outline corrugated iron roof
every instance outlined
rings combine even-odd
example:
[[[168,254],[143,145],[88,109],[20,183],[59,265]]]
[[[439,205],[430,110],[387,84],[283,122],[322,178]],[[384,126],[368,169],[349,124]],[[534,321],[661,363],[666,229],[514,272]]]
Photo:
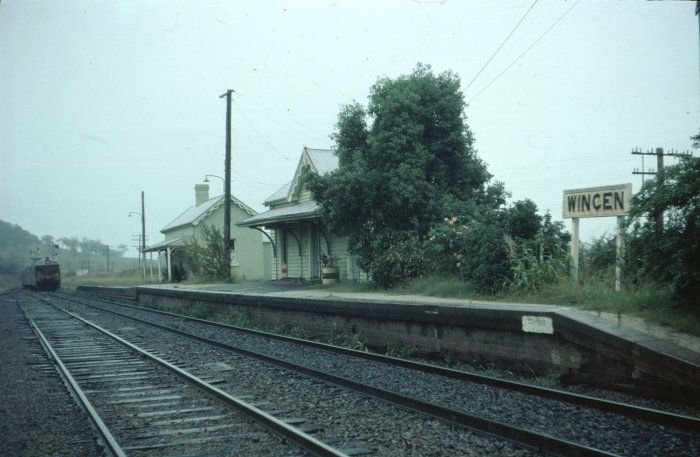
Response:
[[[195,226],[203,219],[225,203],[222,195],[208,200],[198,205],[190,207],[161,230],[162,234],[188,225]],[[257,215],[257,212],[233,196],[231,196],[231,202],[239,207],[252,216]]]
[[[319,206],[315,201],[307,201],[299,203],[275,208],[257,215],[236,224],[243,227],[258,227],[271,224],[277,222],[298,220],[316,217]]]
[[[338,168],[338,159],[333,150],[323,149],[315,149],[305,148],[311,161],[313,166],[320,176],[333,171]]]
[[[327,149],[313,149],[304,147],[293,180],[283,186],[264,201],[264,205],[271,206],[277,202],[281,203],[285,201],[290,202],[293,200],[293,196],[299,182],[304,166],[309,165],[317,174],[322,175],[333,171],[338,168],[338,159],[333,150]]]
[[[289,190],[291,186],[293,181],[290,181],[279,189],[273,194],[266,199],[265,198],[264,204],[268,205],[269,203],[284,199],[288,196]]]
[[[156,252],[161,251],[168,247],[179,246],[184,245],[184,238],[180,237],[169,240],[164,240],[146,248],[144,252]]]

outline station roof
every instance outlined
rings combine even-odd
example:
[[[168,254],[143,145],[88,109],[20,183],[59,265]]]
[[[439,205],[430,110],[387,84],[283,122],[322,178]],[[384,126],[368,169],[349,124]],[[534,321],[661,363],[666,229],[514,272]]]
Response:
[[[206,217],[223,205],[224,201],[223,195],[208,200],[198,205],[191,206],[160,231],[164,233],[186,226],[196,226]],[[231,203],[238,206],[252,216],[259,214],[241,201],[231,195]]]
[[[161,241],[153,245],[146,248],[144,252],[157,252],[166,250],[168,247],[183,246],[185,241],[184,237],[180,237],[172,239]]]
[[[292,181],[284,185],[264,201],[265,206],[273,206],[277,204],[288,202],[292,202],[296,193],[299,189],[301,176],[303,172],[307,168],[319,175],[323,175],[331,172],[338,168],[338,159],[333,150],[327,149],[315,149],[304,147]]]
[[[275,223],[290,222],[307,219],[311,219],[317,217],[317,212],[320,206],[314,201],[306,201],[298,203],[284,206],[272,209],[237,223],[237,225],[244,227],[257,227],[274,225]]]

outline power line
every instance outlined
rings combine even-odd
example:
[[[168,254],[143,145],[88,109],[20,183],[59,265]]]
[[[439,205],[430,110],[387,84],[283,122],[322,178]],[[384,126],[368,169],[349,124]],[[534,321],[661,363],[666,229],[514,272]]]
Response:
[[[264,182],[253,180],[238,172],[234,170],[231,171],[240,178],[250,183],[256,184],[268,187],[278,187],[278,188],[285,184],[286,183],[278,184],[266,183]]]
[[[250,111],[260,115],[271,121],[276,122],[292,130],[295,130],[306,135],[313,133],[312,137],[318,134],[318,138],[324,137],[324,134],[297,121],[273,109],[268,107],[257,101],[247,96],[238,93],[239,97],[239,101],[249,101],[266,111],[287,122],[294,124],[302,129],[292,127],[269,117],[254,110],[249,107],[245,108]]]
[[[569,8],[542,34],[527,48],[509,65],[491,81],[479,92],[475,96],[470,99],[468,103],[472,102],[477,98],[505,73],[516,63],[546,35],[581,1],[578,0]]]
[[[530,12],[534,7],[538,0],[535,0],[519,21],[496,50],[482,67],[472,79],[469,84],[464,88],[465,93],[483,71],[486,67],[498,53],[514,33]]]
[[[278,150],[262,136],[245,114],[242,109],[241,110],[239,106],[239,111],[242,116],[247,123],[257,136],[272,150],[278,154],[283,158],[288,161],[290,159]]]

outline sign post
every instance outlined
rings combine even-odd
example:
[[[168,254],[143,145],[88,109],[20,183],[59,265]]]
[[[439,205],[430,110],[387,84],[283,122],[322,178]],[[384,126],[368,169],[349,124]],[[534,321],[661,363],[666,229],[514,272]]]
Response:
[[[579,218],[575,216],[572,220],[572,243],[571,247],[572,267],[572,276],[575,284],[578,283],[579,271]]]
[[[572,265],[572,274],[574,281],[578,282],[579,270],[579,218],[617,216],[616,246],[615,291],[621,291],[621,285],[622,233],[624,217],[628,213],[632,192],[632,184],[625,184],[588,188],[565,190],[563,194],[563,218],[572,218],[572,243],[571,247]]]

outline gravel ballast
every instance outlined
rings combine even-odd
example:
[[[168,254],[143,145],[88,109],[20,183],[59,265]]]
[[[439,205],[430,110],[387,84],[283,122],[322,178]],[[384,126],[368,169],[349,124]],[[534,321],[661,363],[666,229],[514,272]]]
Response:
[[[178,328],[283,359],[295,361],[303,365],[372,384],[379,387],[471,413],[478,414],[507,423],[564,438],[621,455],[639,456],[674,455],[700,455],[700,438],[697,434],[674,430],[654,424],[587,409],[555,401],[433,375],[326,352],[320,350],[238,333],[168,317],[151,315],[150,319],[163,324],[169,323]],[[125,312],[146,315],[146,311],[124,311]]]
[[[96,436],[87,418],[76,404],[59,376],[50,364],[40,344],[10,294],[0,294],[0,301],[0,403],[0,456],[40,457],[51,456],[103,456],[103,450],[97,443]]]

